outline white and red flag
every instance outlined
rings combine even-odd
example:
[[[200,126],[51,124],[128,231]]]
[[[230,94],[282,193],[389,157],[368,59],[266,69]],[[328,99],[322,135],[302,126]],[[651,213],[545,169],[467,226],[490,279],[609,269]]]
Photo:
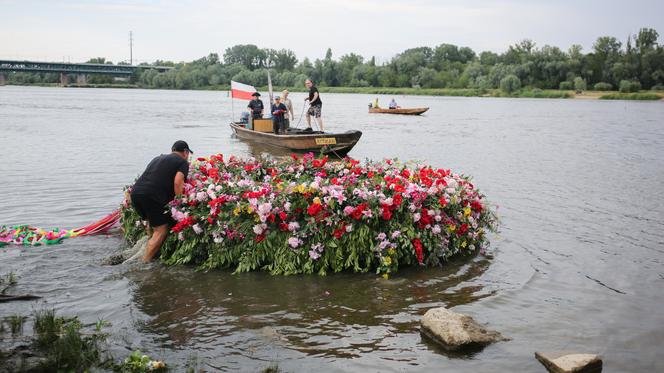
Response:
[[[249,100],[253,100],[252,94],[256,92],[255,87],[245,84],[233,81],[231,81],[231,97],[235,99]]]

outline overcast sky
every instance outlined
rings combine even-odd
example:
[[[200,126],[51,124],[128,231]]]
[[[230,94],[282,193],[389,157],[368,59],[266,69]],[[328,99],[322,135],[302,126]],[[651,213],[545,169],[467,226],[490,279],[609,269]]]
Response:
[[[367,57],[376,56],[382,62],[405,49],[418,46],[435,46],[441,43],[469,46],[477,52],[484,50],[503,52],[510,44],[529,37],[540,46],[547,44],[558,46],[566,50],[571,44],[581,44],[587,52],[599,35],[617,36],[623,43],[629,33],[635,33],[642,27],[656,28],[662,35],[659,42],[664,42],[664,0],[607,1],[595,0],[501,0],[497,1],[479,0],[290,0],[273,1],[257,0],[161,0],[102,0],[96,1],[70,0],[48,1],[24,0],[0,0],[0,58],[82,62],[92,57],[102,56],[115,62],[129,59],[129,30],[134,32],[134,60],[150,62],[157,60],[189,61],[216,51],[221,55],[228,46],[249,43],[277,49],[286,48],[294,50],[299,58],[323,58],[326,48],[331,47],[335,57],[352,51]]]

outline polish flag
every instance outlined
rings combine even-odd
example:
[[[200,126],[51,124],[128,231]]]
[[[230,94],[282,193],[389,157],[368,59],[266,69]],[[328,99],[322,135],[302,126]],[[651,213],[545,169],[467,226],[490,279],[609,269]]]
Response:
[[[255,87],[245,84],[233,81],[231,81],[231,97],[235,99],[249,100],[253,100],[252,94],[256,91]]]

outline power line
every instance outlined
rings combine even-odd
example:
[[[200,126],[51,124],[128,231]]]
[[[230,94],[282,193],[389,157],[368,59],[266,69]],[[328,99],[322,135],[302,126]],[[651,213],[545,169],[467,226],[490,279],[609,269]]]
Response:
[[[129,33],[129,37],[130,55],[130,65],[133,65],[133,34],[131,30]]]

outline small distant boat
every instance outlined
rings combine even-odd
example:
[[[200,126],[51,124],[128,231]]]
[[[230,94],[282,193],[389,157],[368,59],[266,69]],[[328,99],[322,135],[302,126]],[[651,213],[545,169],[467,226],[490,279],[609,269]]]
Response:
[[[379,113],[390,114],[413,115],[419,115],[429,110],[428,106],[421,108],[399,108],[395,109],[375,108],[369,108],[369,113]]]
[[[327,133],[317,132],[309,133],[301,131],[292,131],[287,134],[279,135],[269,132],[263,132],[250,129],[239,123],[231,123],[230,126],[238,138],[249,140],[259,143],[279,148],[286,149],[293,152],[304,153],[310,152],[328,154],[343,157],[351,150],[360,139],[362,132],[357,130],[348,131],[344,133]]]

